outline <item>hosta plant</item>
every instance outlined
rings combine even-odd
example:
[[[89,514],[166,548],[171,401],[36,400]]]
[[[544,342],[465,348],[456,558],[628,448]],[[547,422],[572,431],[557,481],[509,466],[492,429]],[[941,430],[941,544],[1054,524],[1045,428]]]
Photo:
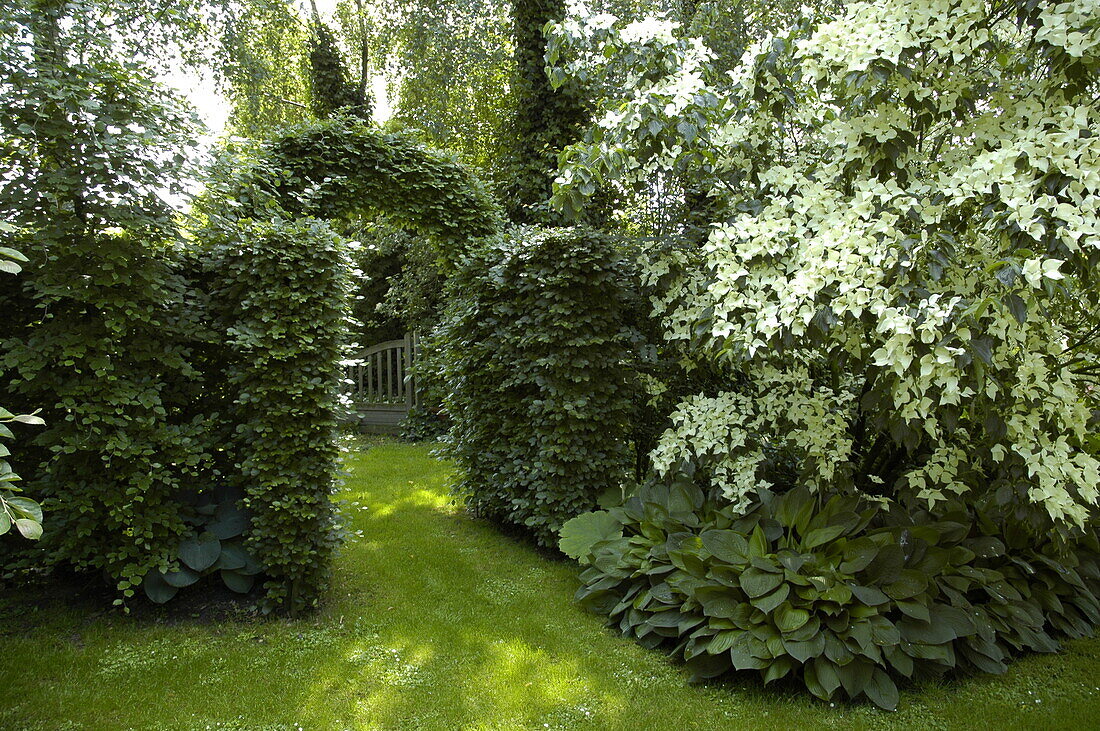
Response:
[[[584,514],[563,526],[560,548],[586,566],[576,598],[582,606],[608,617],[609,624],[648,647],[662,647],[685,661],[696,679],[712,678],[732,670],[758,672],[767,684],[790,675],[820,699],[865,697],[885,710],[898,706],[898,685],[909,679],[936,676],[959,668],[1002,673],[1009,658],[1022,651],[1054,652],[1060,638],[1088,635],[1100,620],[1100,556],[1094,536],[1080,542],[1074,552],[1057,556],[1050,547],[1034,547],[1022,533],[1005,535],[964,511],[899,517],[855,497],[821,498],[800,487],[777,496],[767,492],[744,514],[699,488],[693,477],[683,472],[671,480],[650,482],[617,508]]]
[[[141,582],[147,597],[157,603],[165,603],[174,597],[180,589],[194,584],[205,576],[218,573],[223,583],[232,590],[241,593],[248,593],[253,587],[256,575],[261,573],[263,566],[246,547],[243,536],[250,526],[250,514],[238,506],[243,495],[234,490],[221,490],[212,495],[192,495],[185,503],[185,520],[193,529],[180,542],[168,568],[153,568]]]

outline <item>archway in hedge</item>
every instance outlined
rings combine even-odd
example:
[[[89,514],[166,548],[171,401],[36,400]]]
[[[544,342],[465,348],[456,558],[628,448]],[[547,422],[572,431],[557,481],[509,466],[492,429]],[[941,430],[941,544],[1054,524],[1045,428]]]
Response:
[[[268,189],[288,214],[334,220],[350,213],[382,212],[404,225],[446,244],[460,244],[499,231],[505,222],[502,211],[483,186],[463,165],[450,156],[427,148],[406,135],[385,133],[356,118],[340,117],[308,125],[274,141],[256,170],[265,172],[278,171],[278,178],[256,181]]]
[[[229,183],[204,202],[208,228],[201,234],[206,305],[193,319],[210,324],[210,340],[202,344],[206,401],[199,410],[209,414],[227,476],[213,492],[237,491],[250,519],[242,537],[250,560],[263,567],[268,604],[296,611],[314,605],[326,583],[328,560],[335,542],[335,517],[331,497],[337,473],[334,373],[341,357],[351,280],[347,246],[329,223],[378,212],[431,241],[437,265],[457,262],[472,241],[501,230],[505,217],[483,186],[458,162],[403,135],[386,134],[357,119],[337,118],[303,126],[265,145],[245,168],[228,172]],[[155,570],[149,580],[174,587],[175,573],[159,576]]]

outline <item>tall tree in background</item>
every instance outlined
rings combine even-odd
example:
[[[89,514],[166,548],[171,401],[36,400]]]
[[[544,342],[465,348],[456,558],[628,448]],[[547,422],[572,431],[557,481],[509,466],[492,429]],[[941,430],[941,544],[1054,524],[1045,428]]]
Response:
[[[367,93],[369,77],[369,60],[368,39],[365,32],[360,35],[361,61],[360,78],[357,84],[350,78],[333,33],[321,18],[315,0],[311,0],[312,15],[309,42],[311,110],[318,119],[328,118],[338,110],[344,109],[365,119],[371,119],[372,104]],[[357,22],[365,26],[365,15],[360,1],[358,5]]]
[[[507,5],[496,0],[466,0],[460,3],[425,2],[421,0],[379,0],[370,4],[369,28],[364,28],[362,4],[353,0],[340,0],[336,8],[340,35],[345,44],[353,48],[366,31],[371,32],[371,61],[376,73],[385,73],[392,110],[391,125],[419,135],[427,144],[454,151],[464,163],[474,166],[485,180],[493,180],[503,147],[502,137],[512,110],[512,41]]]
[[[545,72],[546,39],[542,30],[549,22],[562,20],[566,13],[566,0],[513,0],[512,11],[515,63],[515,115],[512,121],[510,147],[506,161],[509,179],[503,189],[503,197],[509,217],[516,223],[546,222],[553,219],[548,206],[559,153],[568,145],[579,139],[589,118],[581,99],[566,88],[553,89]]]
[[[256,138],[266,137],[275,130],[311,119],[309,73],[309,30],[289,0],[251,0],[226,6],[218,58],[214,70],[230,103],[229,130],[240,136]]]

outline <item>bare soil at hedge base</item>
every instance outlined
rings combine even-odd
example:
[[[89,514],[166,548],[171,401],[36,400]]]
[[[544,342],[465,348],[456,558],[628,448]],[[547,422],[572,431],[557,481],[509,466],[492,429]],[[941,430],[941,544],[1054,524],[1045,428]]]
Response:
[[[0,636],[26,632],[36,627],[36,620],[44,609],[61,607],[83,616],[90,622],[104,617],[135,624],[170,625],[184,623],[205,625],[223,622],[261,621],[264,617],[257,604],[263,592],[255,587],[247,596],[234,592],[223,585],[215,574],[194,585],[191,591],[180,592],[175,599],[163,605],[154,604],[141,594],[128,601],[126,609],[114,606],[113,602],[117,595],[106,580],[97,576],[60,571],[30,582],[9,581],[0,586]]]
[[[344,511],[356,535],[336,559],[332,586],[320,611],[296,620],[261,618],[227,591],[183,592],[166,608],[136,603],[128,616],[97,601],[102,584],[0,589],[0,728],[7,729],[474,729],[611,729],[870,728],[1081,729],[1100,716],[1100,639],[1067,643],[1062,654],[1021,657],[1004,676],[965,676],[904,690],[897,713],[884,713],[867,704],[820,703],[803,691],[742,677],[697,686],[689,685],[683,667],[604,628],[600,617],[583,612],[570,601],[578,584],[576,567],[568,561],[550,560],[482,520],[472,518],[446,496],[451,467],[431,457],[427,446],[380,444],[350,457]]]

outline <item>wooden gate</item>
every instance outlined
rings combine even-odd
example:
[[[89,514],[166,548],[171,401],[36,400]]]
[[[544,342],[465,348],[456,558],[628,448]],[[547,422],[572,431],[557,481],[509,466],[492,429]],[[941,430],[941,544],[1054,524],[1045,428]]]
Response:
[[[344,369],[344,393],[351,396],[359,424],[369,431],[388,433],[397,433],[408,411],[417,404],[416,388],[411,369],[418,346],[418,337],[410,333],[402,339],[385,342],[369,347],[352,358],[342,362]]]

